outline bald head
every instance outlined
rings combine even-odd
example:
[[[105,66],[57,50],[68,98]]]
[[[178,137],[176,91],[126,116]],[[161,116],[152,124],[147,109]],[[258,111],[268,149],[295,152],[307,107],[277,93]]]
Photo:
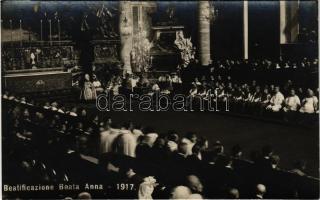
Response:
[[[188,175],[186,179],[186,183],[187,185],[193,192],[200,193],[203,191],[203,186],[200,180],[197,176],[193,175]]]
[[[259,184],[256,186],[256,190],[257,194],[258,194],[262,195],[266,193],[266,189],[265,185],[261,184]]]
[[[191,194],[191,192],[189,188],[185,186],[178,186],[174,188],[173,189],[171,193],[171,198],[169,199],[188,199]]]
[[[194,193],[196,194],[191,194],[189,197],[189,199],[203,199],[203,198],[200,194]]]
[[[228,199],[239,199],[239,190],[235,188],[230,188],[228,191]]]
[[[78,194],[78,199],[92,199],[91,194],[87,192],[82,192]]]

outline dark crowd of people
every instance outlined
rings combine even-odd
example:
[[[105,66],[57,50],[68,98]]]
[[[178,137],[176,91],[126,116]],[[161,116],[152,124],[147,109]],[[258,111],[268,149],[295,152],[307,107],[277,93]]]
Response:
[[[189,85],[191,84],[191,88],[187,94],[195,98],[207,99],[212,98],[219,102],[225,103],[227,100],[230,107],[229,110],[236,113],[275,118],[281,118],[285,120],[298,121],[305,117],[311,119],[310,116],[318,113],[319,105],[318,99],[319,93],[317,73],[318,69],[318,59],[311,60],[303,59],[300,63],[289,61],[279,63],[273,62],[267,60],[238,63],[231,60],[227,60],[223,62],[217,62],[195,75],[187,78]],[[279,113],[276,115],[271,113]]]
[[[319,103],[318,99],[319,95],[318,80],[318,59],[313,60],[305,58],[299,61],[289,61],[273,62],[269,60],[251,61],[237,61],[231,60],[217,61],[206,67],[199,66],[195,63],[191,63],[187,68],[181,69],[171,73],[153,74],[154,73],[140,74],[112,75],[108,80],[100,78],[103,74],[91,76],[86,75],[82,91],[88,91],[88,97],[81,97],[86,100],[92,100],[99,94],[104,93],[112,95],[147,94],[151,96],[157,93],[167,95],[172,97],[176,94],[183,94],[197,102],[210,99],[222,105],[228,104],[228,112],[286,121],[304,123],[308,126],[314,121],[319,111]]]
[[[38,102],[11,94],[7,92],[2,96],[3,106],[3,153],[4,157],[3,168],[3,183],[9,184],[62,183],[66,184],[77,183],[87,183],[102,184],[103,190],[90,190],[82,187],[78,190],[65,191],[61,190],[37,195],[43,198],[91,198],[131,198],[148,199],[152,198],[189,199],[218,198],[318,198],[319,179],[308,177],[305,172],[306,162],[302,160],[293,161],[292,169],[286,171],[279,168],[280,157],[269,144],[250,154],[250,160],[244,159],[241,145],[236,145],[231,149],[225,149],[223,144],[220,140],[210,144],[208,140],[192,132],[181,135],[172,130],[164,134],[159,133],[151,127],[146,127],[130,122],[118,123],[75,106],[68,108],[57,102]],[[3,193],[9,198],[27,197],[33,193],[18,193]]]
[[[301,31],[298,36],[298,42],[305,43],[311,43],[316,44],[318,40],[317,37],[318,39],[318,34],[316,30],[315,29],[311,30],[313,29],[307,29],[306,27],[302,27]]]

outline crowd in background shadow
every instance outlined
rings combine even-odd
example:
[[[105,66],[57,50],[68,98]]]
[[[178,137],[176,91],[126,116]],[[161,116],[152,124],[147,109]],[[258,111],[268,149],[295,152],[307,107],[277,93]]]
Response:
[[[91,196],[95,198],[158,198],[186,199],[207,198],[316,198],[319,194],[318,188],[320,180],[309,177],[305,174],[306,163],[302,160],[293,161],[292,170],[288,171],[279,169],[280,156],[276,154],[271,146],[263,146],[261,150],[252,152],[250,161],[242,157],[243,152],[240,144],[227,151],[220,140],[210,145],[207,140],[192,132],[180,135],[175,131],[169,131],[164,134],[159,134],[152,128],[126,122],[120,125],[114,122],[109,118],[103,118],[78,107],[67,108],[56,102],[38,102],[6,93],[3,97],[3,125],[4,173],[3,182],[12,184],[23,183],[27,184],[50,183],[80,184],[91,183],[105,185],[103,190],[91,190],[67,191],[55,191],[51,193],[37,193],[37,195],[48,198],[48,196],[63,198],[67,197],[80,198],[76,195]],[[28,196],[32,197],[33,193],[4,193],[11,198],[24,197]],[[132,189],[120,189],[116,185],[120,183],[132,184]]]

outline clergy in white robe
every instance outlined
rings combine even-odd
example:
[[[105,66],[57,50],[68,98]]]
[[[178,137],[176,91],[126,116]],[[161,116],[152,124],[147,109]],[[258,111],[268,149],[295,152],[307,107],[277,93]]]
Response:
[[[111,128],[108,130],[104,131],[100,133],[100,152],[102,153],[113,152],[113,147],[115,139],[120,135],[120,133],[119,129]]]
[[[282,107],[282,105],[284,101],[284,95],[280,92],[279,87],[275,87],[275,93],[272,97],[270,101],[270,105],[268,106],[267,107],[268,110],[272,110],[274,112],[279,112]]]
[[[119,138],[116,141],[116,152],[120,154],[129,156],[134,157],[135,157],[135,150],[137,145],[137,141],[135,137],[130,130],[121,129],[120,132]]]

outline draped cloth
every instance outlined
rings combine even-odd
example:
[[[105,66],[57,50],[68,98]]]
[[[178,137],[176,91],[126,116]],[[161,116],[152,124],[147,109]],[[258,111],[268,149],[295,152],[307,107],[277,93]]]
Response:
[[[120,134],[119,130],[117,129],[113,129],[111,128],[110,130],[104,131],[100,133],[100,152],[102,153],[113,152],[113,145],[116,139]]]
[[[81,92],[80,99],[83,99],[87,101],[89,100],[93,100],[96,99],[96,90],[94,86],[91,82],[87,81],[85,83],[84,81],[84,86],[82,91]]]
[[[299,111],[302,113],[313,113],[315,112],[317,108],[318,100],[316,96],[311,96],[313,97],[308,97],[303,99],[302,104],[302,106]]]
[[[141,183],[139,187],[138,195],[138,199],[153,199],[152,196],[152,194],[154,190],[154,188],[157,184],[156,183],[156,179],[153,178],[155,177],[150,177],[152,176],[144,178],[144,182]]]
[[[121,134],[117,140],[116,148],[116,152],[120,154],[126,155],[128,156],[135,157],[135,150],[137,145],[137,141],[135,137],[132,133],[131,131],[127,130],[120,130],[120,134]]]

